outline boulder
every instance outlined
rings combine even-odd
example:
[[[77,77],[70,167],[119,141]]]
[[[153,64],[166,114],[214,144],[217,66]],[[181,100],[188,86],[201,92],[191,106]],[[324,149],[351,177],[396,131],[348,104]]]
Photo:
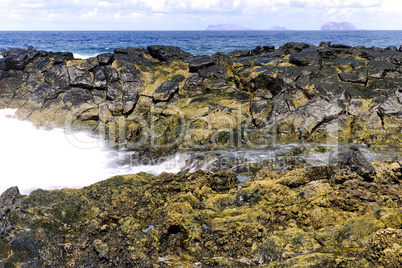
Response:
[[[74,109],[79,108],[83,105],[86,104],[90,106],[94,106],[95,105],[92,97],[88,90],[84,88],[74,87],[69,89],[66,93],[63,98],[64,103],[74,111]]]
[[[385,101],[381,103],[378,107],[379,112],[384,115],[392,115],[390,114],[398,115],[402,115],[402,89],[397,89],[394,93],[389,96]]]
[[[147,47],[147,50],[152,57],[161,61],[166,61],[170,59],[184,59],[192,56],[191,54],[186,52],[175,46],[166,46],[156,45],[152,45]]]
[[[65,63],[59,63],[61,64],[56,64],[52,66],[45,76],[45,81],[49,84],[53,86],[58,89],[67,90],[70,85],[70,77],[69,77],[67,68]]]
[[[163,101],[163,102],[167,101],[171,98],[172,98],[174,94],[178,92],[179,88],[179,83],[171,80],[172,81],[167,81],[165,82],[155,90],[153,97],[154,101],[157,102]]]
[[[279,47],[278,50],[282,51],[286,54],[290,54],[302,51],[304,49],[311,48],[315,47],[311,45],[306,43],[296,42],[289,42]]]
[[[113,101],[117,99],[117,98],[121,98],[121,94],[123,93],[121,84],[120,83],[116,81],[117,82],[113,82],[109,83],[106,89],[106,95],[108,100],[112,100]]]
[[[402,65],[402,52],[398,51],[389,51],[385,52],[381,52],[374,54],[373,59],[373,60],[380,61],[388,62],[392,63],[396,65]]]
[[[94,69],[94,86],[97,88],[106,88],[107,84],[110,82],[117,81],[119,77],[118,74],[117,70],[113,67],[109,65],[105,65],[107,66],[99,66]]]
[[[311,65],[316,66],[321,66],[321,62],[322,62],[320,55],[317,49],[311,48],[307,49],[305,49],[300,52],[294,53],[290,55],[289,62],[299,66],[307,66]]]
[[[114,49],[114,53],[117,54],[130,55],[128,56],[135,57],[143,57],[147,52],[147,50],[142,48],[138,48],[128,47],[126,48],[118,48]]]
[[[331,150],[328,163],[342,168],[350,168],[354,170],[360,170],[364,172],[371,173],[375,171],[375,169],[373,166],[361,152],[357,146],[353,145],[349,146],[340,145]]]
[[[196,56],[198,57],[193,57],[192,59],[188,61],[189,67],[190,72],[196,73],[197,72],[201,69],[203,69],[211,66],[216,64],[216,60],[210,56]]]
[[[75,66],[70,66],[66,69],[68,69],[68,73],[70,78],[70,82],[72,86],[80,86],[90,88],[93,86],[93,79],[89,72],[85,70],[82,70],[78,68]]]
[[[201,77],[207,78],[226,79],[227,77],[227,72],[226,68],[220,65],[214,65],[198,71],[198,72]]]
[[[105,53],[97,55],[97,58],[100,65],[107,65],[111,64],[114,58],[114,54],[112,53]]]
[[[190,95],[188,96],[193,96],[202,95],[204,92],[203,82],[205,78],[201,77],[201,76],[197,74],[189,77],[186,81],[183,88],[183,94]]]
[[[15,202],[23,197],[20,193],[18,187],[12,187],[8,189],[0,195],[0,209],[4,207],[10,206],[14,204]]]

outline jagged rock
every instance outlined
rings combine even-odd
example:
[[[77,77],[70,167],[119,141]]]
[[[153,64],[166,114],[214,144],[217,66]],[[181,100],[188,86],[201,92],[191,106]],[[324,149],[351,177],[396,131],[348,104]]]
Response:
[[[58,90],[46,83],[43,83],[37,87],[32,93],[29,99],[31,101],[36,103],[40,103],[44,104],[46,102],[44,101],[50,100],[56,97],[60,92]]]
[[[183,94],[188,94],[189,96],[193,96],[202,95],[204,92],[204,88],[203,84],[204,78],[197,74],[197,75],[190,76],[186,81],[183,88]]]
[[[113,101],[114,100],[121,96],[122,92],[123,93],[121,84],[118,82],[113,82],[109,84],[108,85],[106,89],[106,95],[108,99]]]
[[[193,56],[189,53],[185,52],[178,47],[172,46],[168,46],[152,45],[147,47],[147,49],[150,55],[156,59],[160,60],[161,61],[166,61],[170,59],[184,59]]]
[[[154,94],[153,97],[154,101],[168,101],[174,94],[178,92],[179,88],[179,86],[178,82],[174,81],[165,81],[161,86],[156,89]]]
[[[66,90],[70,85],[70,79],[69,77],[67,68],[65,63],[59,63],[61,64],[57,64],[53,65],[51,69],[46,73],[45,77],[45,81],[49,84],[53,86],[58,89]]]
[[[97,55],[97,59],[100,65],[106,65],[111,64],[114,58],[114,57],[113,53],[103,53],[105,54],[101,54]]]
[[[12,58],[11,57],[7,57],[5,58],[1,58],[0,61],[0,70],[5,71],[9,71],[13,69],[14,69],[15,64]]]
[[[363,83],[363,84],[367,83],[367,71],[365,70],[356,70],[358,71],[343,72],[339,74],[340,79],[345,82],[359,83]]]
[[[126,54],[132,57],[140,57],[145,56],[143,55],[147,53],[147,50],[142,48],[138,48],[129,47],[125,48],[118,48],[114,49],[114,53],[117,54]]]
[[[124,114],[129,114],[134,108],[137,102],[139,97],[139,93],[137,91],[129,90],[125,90],[123,93],[122,99],[124,103],[123,106],[124,106],[123,111]]]
[[[67,68],[70,79],[70,82],[72,86],[80,86],[87,87],[89,88],[93,86],[93,80],[89,72],[78,68],[75,66],[70,66]]]
[[[356,169],[360,169],[364,172],[370,173],[374,171],[375,169],[371,164],[360,151],[357,146],[340,146],[335,147],[330,153],[329,158],[329,164],[334,165],[341,167],[346,167]]]
[[[113,67],[109,65],[105,66],[100,66],[95,68],[94,71],[94,86],[98,88],[105,88],[109,82],[117,81],[118,77],[118,75],[117,70]]]
[[[188,62],[189,64],[189,68],[190,72],[197,72],[201,69],[203,69],[211,66],[216,64],[216,60],[213,57],[209,56],[198,56],[193,58]]]
[[[227,77],[227,73],[226,68],[220,65],[213,65],[215,66],[211,66],[204,69],[199,70],[199,75],[202,77],[207,78],[226,79]]]
[[[73,110],[80,109],[76,116],[84,129],[93,129],[97,119],[105,122],[106,134],[115,122],[108,116],[127,117],[127,131],[125,135],[128,143],[136,137],[146,136],[146,126],[153,122],[149,115],[154,108],[163,114],[163,120],[155,120],[158,144],[171,140],[177,142],[172,148],[189,144],[211,148],[215,146],[212,137],[217,129],[239,129],[239,133],[247,131],[243,126],[249,124],[259,133],[265,132],[283,139],[297,136],[315,140],[325,139],[339,135],[341,142],[373,143],[394,144],[400,137],[400,98],[395,95],[395,88],[402,87],[400,69],[397,59],[400,52],[389,49],[357,47],[325,43],[318,48],[304,43],[288,43],[276,50],[271,46],[260,46],[250,51],[235,51],[226,55],[218,53],[212,56],[191,56],[175,47],[151,46],[147,50],[134,48],[116,49],[116,53],[111,53],[87,59],[73,59],[72,54],[19,49],[2,51],[4,63],[4,70],[0,70],[0,100],[2,107],[20,108],[21,117],[33,120],[39,116],[30,116],[34,108],[35,114],[44,113],[58,114],[52,117],[44,116],[57,125],[64,120],[60,117]],[[96,110],[107,106],[105,119],[97,118]],[[154,60],[149,56],[150,50],[163,61]],[[210,103],[229,109],[212,109]],[[148,138],[143,147],[149,146],[151,142]],[[133,123],[134,118],[142,118],[140,122]],[[193,124],[203,131],[192,129]],[[166,133],[174,133],[174,139]],[[184,129],[183,124],[192,125]],[[258,134],[250,136],[257,139]],[[71,95],[76,91],[77,97]]]
[[[63,100],[65,104],[73,109],[78,108],[84,104],[88,104],[89,106],[93,106],[94,104],[91,94],[89,93],[87,89],[75,87],[68,90],[63,98]]]
[[[321,60],[320,55],[317,50],[318,49],[311,48],[307,49],[304,49],[300,52],[294,53],[290,55],[290,59],[289,60],[290,62],[299,66],[309,66],[307,65],[321,66]]]
[[[399,51],[388,51],[386,52],[382,52],[378,53],[373,56],[373,60],[379,61],[383,61],[392,63],[397,65],[401,65],[402,63],[402,53]]]
[[[7,207],[13,205],[15,202],[23,197],[20,193],[18,187],[12,187],[8,189],[0,195],[0,208]]]
[[[299,52],[305,49],[312,48],[313,48],[313,46],[305,43],[291,42],[289,42],[279,47],[278,50],[282,51],[286,54],[290,54]]]

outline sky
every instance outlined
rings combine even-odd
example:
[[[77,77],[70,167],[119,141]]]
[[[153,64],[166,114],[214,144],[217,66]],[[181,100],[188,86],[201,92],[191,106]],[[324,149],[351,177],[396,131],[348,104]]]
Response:
[[[209,25],[228,24],[238,24],[252,29],[259,30],[269,29],[273,26],[279,26],[294,30],[319,30],[324,23],[332,21],[336,22],[349,21],[358,29],[371,30],[402,30],[402,0],[396,0],[119,0],[1,0],[0,9],[0,30],[4,31],[13,30],[205,30]]]

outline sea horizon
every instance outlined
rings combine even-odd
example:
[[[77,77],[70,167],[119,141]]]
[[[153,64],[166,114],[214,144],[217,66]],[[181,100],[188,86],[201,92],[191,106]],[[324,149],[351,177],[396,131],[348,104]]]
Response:
[[[236,50],[251,50],[258,46],[272,45],[278,47],[289,42],[302,42],[318,46],[323,41],[353,46],[379,47],[384,48],[391,46],[399,47],[402,43],[402,30],[397,31],[389,30],[365,30],[343,31],[301,30],[274,31],[270,30],[227,31],[185,30],[166,31],[140,30],[128,30],[100,31],[96,30],[74,31],[0,31],[0,49],[19,48],[25,49],[31,45],[37,50],[70,52],[85,57],[89,57],[104,53],[111,53],[116,48],[124,48],[128,47],[145,48],[150,45],[161,45],[176,46],[193,55],[211,55],[219,52],[226,53]]]

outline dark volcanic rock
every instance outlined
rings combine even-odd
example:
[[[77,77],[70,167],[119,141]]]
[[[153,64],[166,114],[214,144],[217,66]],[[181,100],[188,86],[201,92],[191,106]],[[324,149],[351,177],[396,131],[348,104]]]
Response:
[[[381,114],[387,115],[391,114],[402,115],[402,89],[397,89],[394,93],[389,96],[382,104],[380,104],[378,108]]]
[[[94,103],[92,97],[88,91],[87,89],[75,87],[74,88],[70,88],[66,93],[63,99],[64,103],[68,106],[73,108],[77,108],[84,104],[88,104],[93,107]]]
[[[184,92],[184,94],[189,94],[187,95],[193,96],[200,95],[204,93],[204,88],[203,84],[204,78],[197,74],[197,75],[190,76],[186,81],[183,88]]]
[[[67,67],[70,78],[70,82],[72,86],[78,86],[89,87],[89,88],[93,86],[93,80],[89,72],[84,70],[82,70],[74,66]]]
[[[381,52],[374,55],[373,59],[379,61],[383,61],[392,63],[398,65],[402,65],[402,52],[398,51],[388,51],[386,52]]]
[[[373,172],[375,169],[371,164],[360,151],[357,146],[343,146],[339,145],[333,149],[330,153],[329,160],[329,165],[335,165],[341,167],[347,167],[357,169],[361,169],[366,172]]]
[[[153,94],[153,99],[158,102],[159,101],[168,101],[174,94],[178,92],[179,88],[179,86],[178,82],[174,81],[166,81],[160,86],[156,89],[154,95]]]
[[[189,64],[189,68],[190,72],[198,72],[199,70],[216,64],[216,60],[210,56],[198,56],[193,58],[188,62]]]
[[[205,78],[210,78],[212,77],[218,79],[226,79],[227,77],[227,73],[226,68],[220,65],[213,65],[215,66],[211,66],[204,69],[199,70],[200,77],[201,76]]]
[[[114,58],[114,57],[113,53],[106,53],[98,55],[97,56],[97,57],[99,64],[104,65],[106,65],[111,64]]]
[[[108,83],[110,82],[117,81],[118,79],[118,75],[117,70],[113,67],[109,65],[105,66],[100,66],[95,68],[94,71],[94,86],[98,88],[105,88]]]
[[[278,50],[282,51],[286,54],[290,54],[302,51],[303,49],[312,48],[313,48],[313,46],[305,43],[291,42],[289,42],[279,47]]]
[[[56,64],[46,73],[45,77],[45,81],[50,84],[59,89],[67,89],[70,85],[70,79],[69,77],[67,68],[65,63],[59,63],[61,64]]]
[[[138,48],[129,47],[125,48],[116,48],[114,51],[115,54],[124,54],[128,55],[132,57],[140,57],[145,56],[143,55],[147,53],[147,50],[142,48]]]
[[[172,46],[168,46],[152,45],[147,47],[147,49],[150,55],[156,59],[157,59],[161,61],[166,61],[170,59],[184,59],[193,55],[182,50],[178,47]]]
[[[294,53],[290,55],[290,59],[289,60],[290,62],[299,66],[309,66],[307,65],[321,66],[321,60],[320,55],[317,49],[311,48],[307,49],[305,49],[300,52]]]
[[[20,193],[18,187],[11,187],[0,195],[0,208],[13,205],[16,201],[23,197]]]
[[[171,141],[176,144],[165,148],[180,148],[190,146],[214,147],[215,131],[235,129],[241,137],[247,137],[247,124],[255,128],[257,132],[275,136],[278,140],[302,137],[316,141],[337,135],[341,142],[365,143],[370,145],[390,144],[399,146],[401,117],[400,100],[394,90],[402,87],[400,59],[401,53],[394,48],[356,47],[326,43],[322,43],[319,48],[305,43],[286,43],[277,50],[272,46],[259,46],[249,51],[234,51],[225,55],[219,52],[212,56],[192,56],[176,47],[164,46],[151,46],[146,49],[126,48],[87,59],[73,59],[71,54],[18,49],[2,51],[2,59],[0,63],[0,107],[19,108],[20,118],[27,118],[41,126],[53,124],[59,126],[71,109],[78,111],[72,121],[81,121],[79,127],[92,130],[102,123],[108,136],[118,124],[123,133],[116,139],[126,139],[127,144],[133,144],[142,137],[148,137],[143,146],[152,146],[147,127],[154,121],[158,146]],[[155,119],[150,118],[154,108],[158,112]],[[252,134],[250,139],[258,139],[259,134]],[[216,107],[227,107],[223,109],[211,108],[211,103]]]

